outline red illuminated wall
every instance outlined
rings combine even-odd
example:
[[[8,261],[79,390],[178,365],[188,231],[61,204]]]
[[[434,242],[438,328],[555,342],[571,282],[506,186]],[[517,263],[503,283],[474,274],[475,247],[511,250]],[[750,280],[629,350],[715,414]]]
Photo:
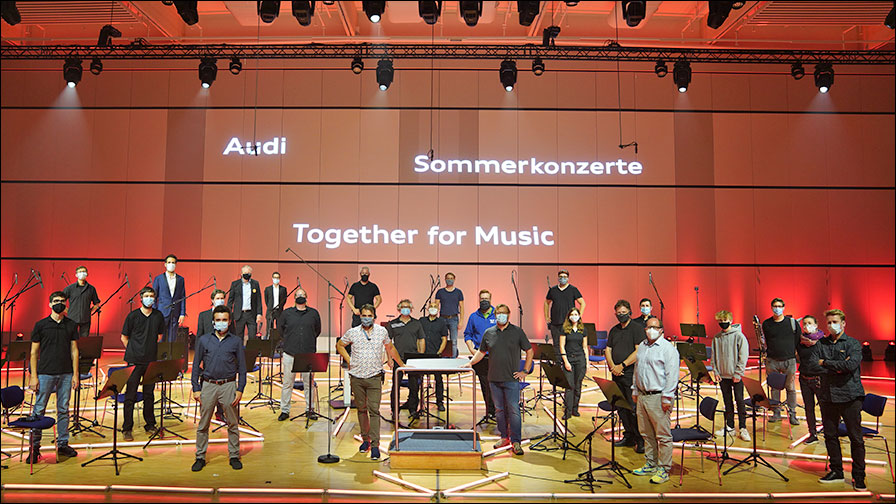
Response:
[[[275,269],[291,289],[298,275],[317,307],[326,310],[326,284],[285,250],[291,247],[337,284],[356,280],[359,265],[370,265],[390,315],[397,300],[408,296],[419,306],[428,293],[429,276],[453,271],[469,300],[483,287],[517,311],[509,275],[517,269],[526,330],[533,337],[543,336],[542,299],[559,266],[568,267],[588,303],[586,318],[607,329],[614,321],[612,307],[617,298],[655,297],[647,279],[651,271],[666,305],[666,327],[697,320],[695,286],[699,288],[700,322],[714,325],[712,313],[729,308],[739,320],[768,315],[770,298],[784,297],[788,312],[798,316],[840,306],[848,313],[848,332],[859,339],[891,340],[894,332],[894,75],[838,75],[830,94],[820,96],[810,81],[794,81],[784,72],[734,75],[697,71],[686,95],[650,72],[622,74],[622,143],[637,139],[639,151],[621,150],[615,73],[552,71],[539,78],[521,72],[516,91],[505,94],[492,71],[438,71],[431,109],[429,72],[399,71],[387,94],[377,91],[372,71],[358,77],[345,70],[263,70],[256,94],[254,73],[232,76],[222,72],[210,90],[200,90],[194,69],[119,70],[88,77],[73,91],[64,87],[59,69],[5,68],[2,74],[2,291],[8,290],[15,272],[23,282],[32,267],[42,271],[46,289],[27,292],[16,306],[14,331],[28,332],[36,319],[45,315],[48,290],[63,287],[77,265],[86,263],[103,299],[128,276],[132,284],[102,312],[101,332],[115,335],[129,306],[124,301],[162,268],[162,256],[176,253],[190,293],[213,276],[225,287],[248,262],[264,286]],[[636,160],[644,166],[641,175],[415,174],[413,158],[430,150],[430,123],[436,159]],[[368,226],[420,230],[413,245],[340,245],[298,243],[295,222],[323,229]],[[475,225],[506,230],[551,230],[554,246],[474,245]],[[287,137],[286,154],[254,156],[222,155],[232,136],[244,141]],[[461,246],[430,245],[426,232],[432,227],[469,232]],[[189,326],[208,305],[208,291],[188,300]]]

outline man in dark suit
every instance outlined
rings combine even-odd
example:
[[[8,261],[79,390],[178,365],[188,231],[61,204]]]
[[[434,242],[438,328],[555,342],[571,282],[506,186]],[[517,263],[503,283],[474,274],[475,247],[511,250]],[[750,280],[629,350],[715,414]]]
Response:
[[[211,294],[211,301],[212,307],[209,309],[200,313],[198,319],[197,330],[195,334],[197,340],[201,335],[214,333],[213,310],[216,306],[226,305],[226,292],[216,288]]]
[[[166,272],[156,276],[153,280],[152,287],[157,294],[153,308],[159,310],[164,317],[166,330],[165,337],[167,341],[174,341],[177,334],[177,327],[182,324],[186,315],[186,293],[184,277],[175,273],[178,258],[170,253],[165,259]]]
[[[266,339],[270,338],[271,331],[275,326],[279,329],[286,300],[288,293],[287,289],[280,284],[281,274],[275,271],[272,275],[272,285],[265,288],[264,293],[265,304],[267,309],[266,314],[267,327],[266,334]]]
[[[257,280],[252,280],[252,267],[246,264],[241,270],[241,278],[232,282],[227,303],[233,314],[235,334],[243,339],[244,347],[248,341],[249,336],[256,337],[259,331],[259,325],[263,325],[261,288]],[[248,335],[244,334],[248,327]]]

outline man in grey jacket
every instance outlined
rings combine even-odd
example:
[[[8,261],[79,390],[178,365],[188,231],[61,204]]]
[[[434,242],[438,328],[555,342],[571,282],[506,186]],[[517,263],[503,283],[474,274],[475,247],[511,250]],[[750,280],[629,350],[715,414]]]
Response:
[[[733,324],[733,314],[729,311],[723,310],[718,312],[715,316],[721,331],[714,336],[712,343],[711,364],[715,378],[722,392],[725,408],[725,425],[714,434],[718,436],[727,435],[734,435],[734,408],[736,402],[739,424],[739,437],[745,441],[752,441],[746,423],[746,410],[744,400],[744,386],[742,382],[742,378],[745,372],[749,351],[748,341],[741,329],[741,324]]]

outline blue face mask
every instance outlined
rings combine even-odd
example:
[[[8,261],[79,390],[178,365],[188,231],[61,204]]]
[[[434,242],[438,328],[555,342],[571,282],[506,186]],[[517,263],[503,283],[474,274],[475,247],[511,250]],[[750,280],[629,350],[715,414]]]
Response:
[[[777,316],[781,316],[784,312],[784,308],[782,307],[773,307],[772,309],[774,314]]]
[[[455,281],[454,279],[446,279],[446,285],[449,286],[453,286]]]
[[[558,279],[559,285],[567,285],[569,281],[568,277],[559,277]]]
[[[360,317],[360,320],[363,327],[371,327],[373,324],[373,317]]]
[[[214,324],[215,330],[219,332],[224,332],[228,329],[229,325],[229,322],[225,321],[215,321]]]
[[[409,316],[411,313],[411,309],[406,307],[402,307],[401,309],[400,307],[400,314],[404,316]]]
[[[641,307],[640,310],[643,315],[650,315],[651,311],[651,307]]]
[[[503,325],[507,324],[509,316],[507,315],[509,314],[500,313],[496,315],[496,319],[497,323]]]
[[[144,306],[148,308],[152,306],[155,302],[155,298],[147,296],[142,298],[142,302]]]

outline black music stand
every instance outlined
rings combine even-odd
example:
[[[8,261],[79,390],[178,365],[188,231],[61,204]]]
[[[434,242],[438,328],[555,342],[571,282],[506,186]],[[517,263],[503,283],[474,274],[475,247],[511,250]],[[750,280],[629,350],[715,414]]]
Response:
[[[704,362],[701,358],[700,351],[702,348],[703,360],[706,356],[705,346],[701,343],[694,343],[688,346],[689,350],[685,353],[681,354],[681,358],[685,363],[689,371],[691,382],[695,384],[696,402],[697,413],[696,418],[696,424],[694,428],[705,433],[710,433],[700,425],[700,402],[701,398],[700,393],[700,382],[705,381],[712,383],[707,369]]]
[[[299,353],[294,355],[292,371],[295,373],[321,373],[326,371],[329,364],[329,354],[322,352],[317,352],[313,353]],[[310,399],[314,385],[313,378],[308,382],[304,383],[305,398],[308,408],[302,413],[290,418],[291,421],[301,417],[306,417],[306,422],[305,427],[307,430],[312,413],[316,418],[323,418],[333,422],[333,419],[316,411]],[[293,383],[287,385],[292,389]],[[282,386],[286,387],[285,382]]]
[[[680,323],[681,336],[688,336],[688,342],[693,343],[695,338],[705,338],[706,334],[705,325],[697,323],[693,324]]]
[[[101,336],[79,338],[77,341],[79,352],[79,373],[88,372],[93,365],[94,361],[99,359],[102,354],[103,340]],[[85,432],[89,432],[105,438],[103,434],[93,429],[98,423],[95,418],[91,421],[81,416],[81,388],[80,384],[75,390],[75,399],[72,418],[71,419],[72,425],[69,430],[71,435],[76,435]],[[96,417],[96,407],[94,411]]]
[[[594,485],[598,482],[601,483],[612,484],[612,481],[606,480],[601,480],[594,478],[593,471],[595,470],[593,466],[592,451],[593,437],[603,425],[603,422],[592,430],[582,441],[577,447],[586,442],[588,443],[588,449],[586,457],[588,461],[588,470],[578,474],[578,478],[568,480],[564,480],[564,483],[572,483],[579,484],[582,489],[588,489],[593,493],[595,486],[600,487],[600,485]]]
[[[554,419],[552,432],[530,447],[530,450],[537,451],[551,451],[561,449],[563,450],[563,458],[565,461],[567,451],[571,450],[584,453],[584,450],[576,446],[570,444],[567,437],[569,433],[567,426],[567,419],[563,419],[565,434],[559,434],[557,427],[557,388],[568,389],[572,387],[563,368],[562,364],[557,363],[543,368],[544,372],[552,386],[553,392],[553,413]],[[554,447],[543,446],[542,444],[552,440],[557,442],[558,446]]]
[[[118,414],[118,404],[117,397],[124,387],[136,366],[129,366],[127,367],[118,369],[112,372],[108,375],[104,386],[96,397],[98,399],[109,397],[116,398],[113,402],[114,417],[113,432],[113,445],[112,450],[89,461],[82,463],[82,467],[100,460],[113,460],[116,477],[119,473],[118,458],[132,458],[142,462],[142,457],[135,456],[118,450],[117,445],[117,440],[118,430],[117,426]]]
[[[150,384],[154,385],[157,382],[169,382],[175,380],[181,372],[184,365],[184,358],[150,362],[143,376],[143,386]],[[167,401],[163,392],[161,407],[163,413],[160,417],[159,427],[153,433],[147,442],[143,447],[145,449],[156,439],[163,439],[166,432],[185,440],[187,438],[172,431],[163,425],[165,417],[164,413]]]
[[[436,414],[432,414],[429,410],[429,398],[433,394],[431,380],[432,373],[428,373],[424,371],[410,371],[406,373],[408,380],[426,377],[426,384],[425,389],[418,388],[419,397],[418,402],[417,417],[410,419],[409,424],[416,422],[422,415],[426,415],[426,425],[428,430],[430,423],[430,418],[434,418],[442,423],[444,420]],[[404,362],[407,364],[409,360],[416,359],[440,359],[442,355],[435,353],[412,353],[408,352],[405,356]]]
[[[696,360],[705,361],[707,360],[706,346],[702,343],[696,342],[682,342],[680,341],[675,343],[677,349],[681,360],[696,359]],[[688,394],[694,394],[696,390],[692,383],[693,379],[689,367],[688,372],[678,380],[680,384]],[[676,411],[678,410],[676,405]]]
[[[543,392],[543,381],[544,375],[543,368],[546,361],[550,366],[559,361],[557,357],[556,351],[552,343],[533,343],[532,345],[534,350],[533,361],[538,360],[540,369],[539,378],[539,392],[527,401],[533,401],[533,405],[537,406],[537,401],[549,399],[549,395]]]
[[[9,387],[9,374],[12,361],[13,362],[23,362],[22,379],[22,389],[26,389],[25,371],[27,367],[28,361],[30,359],[31,341],[15,340],[10,342],[7,348],[5,361],[7,366],[6,375],[6,382]]]
[[[583,327],[584,327],[588,345],[590,347],[597,346],[597,331],[595,323],[583,323]]]
[[[632,487],[623,474],[631,471],[617,462],[615,458],[615,427],[617,415],[615,411],[619,408],[633,410],[633,406],[627,401],[618,386],[614,381],[595,377],[591,377],[599,386],[611,407],[611,436],[610,440],[611,448],[611,460],[591,470],[590,472],[603,470],[607,470],[619,476],[630,490]]]
[[[183,368],[179,371],[181,376],[186,372],[186,339],[181,340],[179,336],[174,341],[158,343],[156,360],[161,361],[177,359],[183,362]],[[183,422],[181,415],[174,413],[171,407],[172,403],[183,410],[183,405],[170,398],[170,387],[171,385],[169,381],[162,381],[160,386],[161,392],[159,400],[155,402],[160,405],[160,415],[166,418]]]
[[[761,383],[759,381],[746,377],[742,377],[742,381],[746,390],[750,395],[752,406],[751,410],[753,437],[753,449],[750,455],[743,459],[739,460],[722,474],[726,475],[741,464],[753,463],[754,468],[761,464],[771,469],[786,482],[789,480],[759,454],[757,449],[756,422],[757,411],[759,407],[770,409],[771,405]]]
[[[263,379],[264,369],[264,365],[260,363],[258,385],[258,392],[247,402],[247,406],[251,409],[259,407],[269,407],[276,413],[276,406],[280,403],[272,397],[272,392],[273,381],[272,377],[273,366],[271,365],[267,379]],[[250,339],[245,347],[247,351],[251,349],[253,353],[259,358],[273,359],[275,345],[275,341],[272,334],[272,339],[267,340],[255,339]],[[263,382],[267,382],[269,386],[269,394],[265,394],[262,390]],[[257,400],[262,402],[253,406],[248,405]],[[247,373],[251,370],[247,367]]]

